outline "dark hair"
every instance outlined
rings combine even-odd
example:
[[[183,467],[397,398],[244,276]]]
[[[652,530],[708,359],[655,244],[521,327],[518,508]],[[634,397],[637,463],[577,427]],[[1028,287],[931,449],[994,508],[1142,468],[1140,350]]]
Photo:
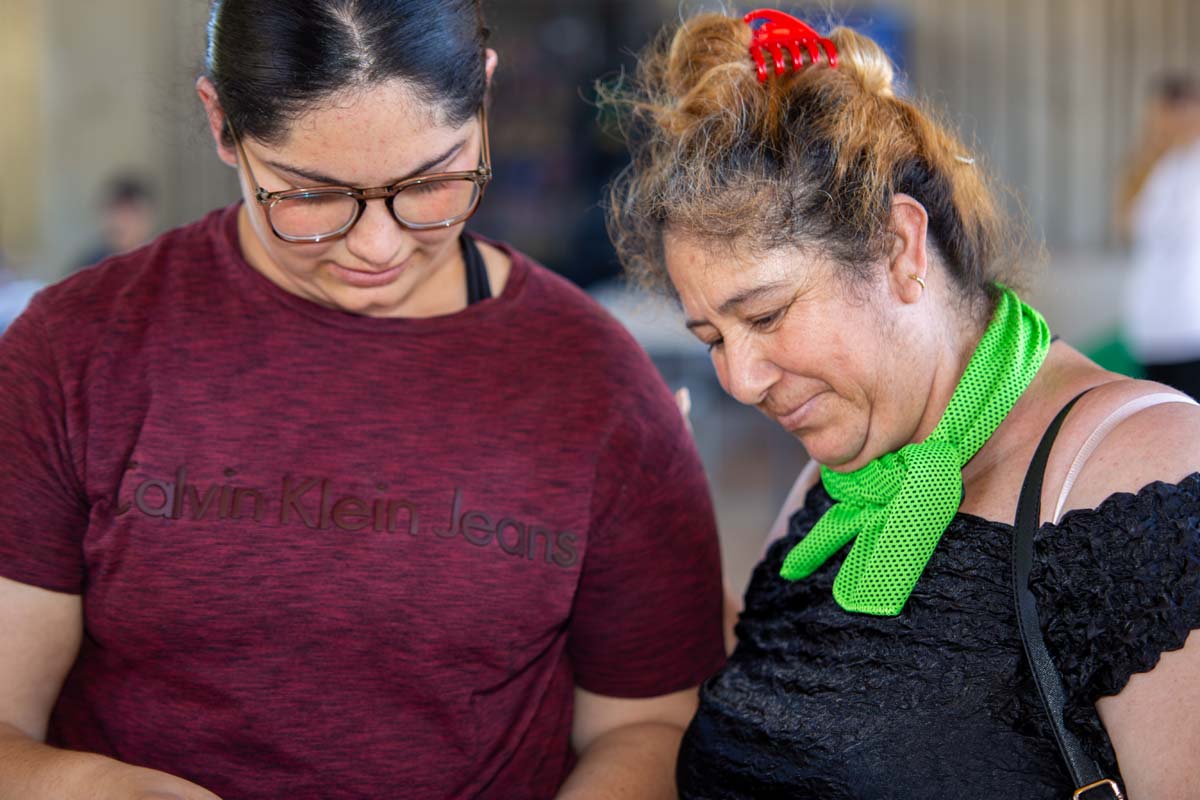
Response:
[[[318,103],[344,90],[368,88],[397,78],[409,82],[424,101],[437,105],[451,125],[463,124],[483,103],[486,86],[484,53],[487,36],[480,0],[213,0],[209,17],[205,66],[229,122],[238,132],[275,144],[286,138],[291,122]]]
[[[633,162],[611,187],[609,223],[619,255],[631,276],[653,289],[672,292],[663,264],[662,237],[667,229],[760,248],[817,245],[846,268],[845,277],[864,281],[887,248],[891,200],[896,192],[914,196],[928,211],[930,240],[975,315],[988,311],[996,280],[1012,285],[1017,277],[1010,260],[1020,254],[1020,237],[1001,213],[979,158],[930,113],[893,92],[893,66],[877,43],[845,27],[831,32],[839,58],[836,70],[820,63],[760,84],[748,51],[752,31],[740,18],[704,13],[686,21],[673,35],[665,31],[642,55],[633,84],[607,90],[605,100],[620,111]]]
[[[1176,106],[1191,103],[1200,102],[1200,84],[1195,77],[1189,74],[1176,72],[1160,74],[1152,84],[1152,93],[1170,106]]]
[[[128,205],[148,205],[154,200],[154,194],[148,182],[139,176],[132,174],[118,174],[109,179],[104,186],[101,196],[101,205],[106,208]]]

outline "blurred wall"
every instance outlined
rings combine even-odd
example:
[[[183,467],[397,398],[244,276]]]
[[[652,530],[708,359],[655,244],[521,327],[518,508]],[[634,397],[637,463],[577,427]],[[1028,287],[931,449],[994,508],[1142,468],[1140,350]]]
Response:
[[[17,267],[48,280],[58,279],[89,246],[95,234],[97,196],[104,181],[118,171],[131,171],[149,178],[158,196],[161,228],[183,222],[231,199],[236,186],[232,172],[216,161],[191,87],[200,67],[207,0],[106,0],[99,4],[71,0],[1,0],[0,85],[5,108],[0,163],[5,178],[0,194],[0,243]]]
[[[1052,248],[1095,247],[1110,241],[1111,196],[1118,170],[1138,131],[1147,84],[1164,67],[1200,70],[1200,2],[1186,0],[904,0],[913,18],[912,75],[919,90],[946,105],[967,134],[974,133],[992,165],[1020,194],[1038,231]]]
[[[39,94],[42,52],[43,7],[39,0],[4,0],[0,6],[4,23],[0,28],[0,102],[4,110],[4,122],[0,126],[0,169],[4,179],[0,183],[0,254],[7,251],[12,257],[25,262],[31,259],[41,246],[38,228],[42,198],[40,161],[41,149],[38,134],[41,128]]]

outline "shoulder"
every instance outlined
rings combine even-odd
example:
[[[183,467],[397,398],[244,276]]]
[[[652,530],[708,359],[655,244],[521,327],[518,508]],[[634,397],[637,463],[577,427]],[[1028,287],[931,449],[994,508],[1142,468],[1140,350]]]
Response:
[[[1054,345],[1041,371],[989,442],[968,466],[975,472],[963,471],[967,498],[964,510],[991,519],[1010,521],[1036,449],[1059,412],[1078,397],[1057,433],[1045,467],[1041,499],[1042,521],[1054,521],[1070,510],[1093,509],[1114,493],[1135,493],[1157,480],[1175,484],[1200,467],[1196,450],[1197,408],[1176,402],[1139,408],[1139,399],[1163,396],[1186,403],[1188,397],[1160,384],[1132,379],[1104,370],[1061,341]]]
[[[525,302],[551,317],[571,321],[572,327],[588,334],[598,333],[616,335],[632,340],[622,325],[596,300],[585,291],[562,276],[517,250],[509,249],[508,253],[513,263],[513,275],[523,274],[527,284]]]
[[[1192,179],[1200,178],[1200,140],[1191,144],[1174,148],[1163,155],[1159,160],[1148,179],[1148,185],[1162,185],[1188,187],[1193,186]]]
[[[602,432],[611,442],[630,441],[639,448],[660,447],[674,449],[690,438],[673,396],[647,352],[619,320],[587,292],[510,245],[478,236],[479,240],[502,251],[512,263],[507,282],[491,320],[490,335],[503,353],[512,356],[512,370],[519,371],[523,382],[538,389],[555,416],[567,422]]]
[[[1134,768],[1145,776],[1143,757],[1154,759],[1171,749],[1192,754],[1197,749],[1187,722],[1200,695],[1190,696],[1179,678],[1195,668],[1199,651],[1190,632],[1200,626],[1200,528],[1200,461],[1195,452],[1200,441],[1200,409],[1178,392],[1156,383],[1123,379],[1096,386],[1076,405],[1080,417],[1063,425],[1069,433],[1065,457],[1076,459],[1080,441],[1097,442],[1065,500],[1064,510],[1072,511],[1057,524],[1043,527],[1035,537],[1035,558],[1029,585],[1037,598],[1043,632],[1066,684],[1068,724],[1094,741],[1102,741],[1107,732],[1129,785],[1134,785]],[[1163,740],[1144,747],[1145,737],[1163,733]],[[1155,767],[1150,775],[1165,775]]]
[[[611,380],[635,379],[656,373],[645,350],[622,323],[599,302],[578,286],[512,247],[499,244],[512,263],[509,279],[518,291],[510,323],[513,333],[524,336],[532,348],[551,360],[567,359],[569,369],[583,369]]]
[[[1072,426],[1070,453],[1075,457],[1077,470],[1063,509],[1095,508],[1112,495],[1119,493],[1136,493],[1156,481],[1174,485],[1200,469],[1200,408],[1185,395],[1171,388],[1150,381],[1116,380],[1094,388],[1078,404],[1079,416]],[[1084,451],[1082,464],[1076,454],[1083,448],[1092,448],[1089,453]]]
[[[1181,149],[1181,160],[1189,166],[1190,168],[1200,172],[1200,139],[1198,139]]]

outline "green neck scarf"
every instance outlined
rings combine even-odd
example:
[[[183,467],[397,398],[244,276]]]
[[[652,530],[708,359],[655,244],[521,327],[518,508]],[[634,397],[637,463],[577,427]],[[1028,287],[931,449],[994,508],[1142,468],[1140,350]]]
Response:
[[[900,613],[945,529],[959,508],[963,493],[962,468],[988,440],[1035,376],[1050,347],[1049,327],[1037,311],[1022,302],[1012,290],[1000,286],[1002,293],[990,324],[976,348],[941,420],[927,439],[886,454],[852,473],[838,473],[822,466],[821,475],[826,490],[836,502],[788,554],[781,569],[781,576],[791,581],[807,577],[847,543],[857,538],[833,582],[833,597],[844,610],[889,617]]]

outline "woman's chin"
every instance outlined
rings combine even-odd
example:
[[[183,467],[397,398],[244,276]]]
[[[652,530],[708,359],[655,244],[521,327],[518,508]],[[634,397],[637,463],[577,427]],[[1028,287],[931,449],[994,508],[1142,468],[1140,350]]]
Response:
[[[825,430],[794,434],[804,448],[808,455],[822,465],[838,472],[848,472],[859,468],[871,459],[864,457],[862,445],[857,437],[839,436],[836,431]]]
[[[380,317],[389,317],[399,315],[405,296],[403,291],[398,290],[395,281],[378,286],[365,287],[353,286],[337,281],[324,281],[312,293],[318,297],[317,302],[336,310],[361,316]]]

